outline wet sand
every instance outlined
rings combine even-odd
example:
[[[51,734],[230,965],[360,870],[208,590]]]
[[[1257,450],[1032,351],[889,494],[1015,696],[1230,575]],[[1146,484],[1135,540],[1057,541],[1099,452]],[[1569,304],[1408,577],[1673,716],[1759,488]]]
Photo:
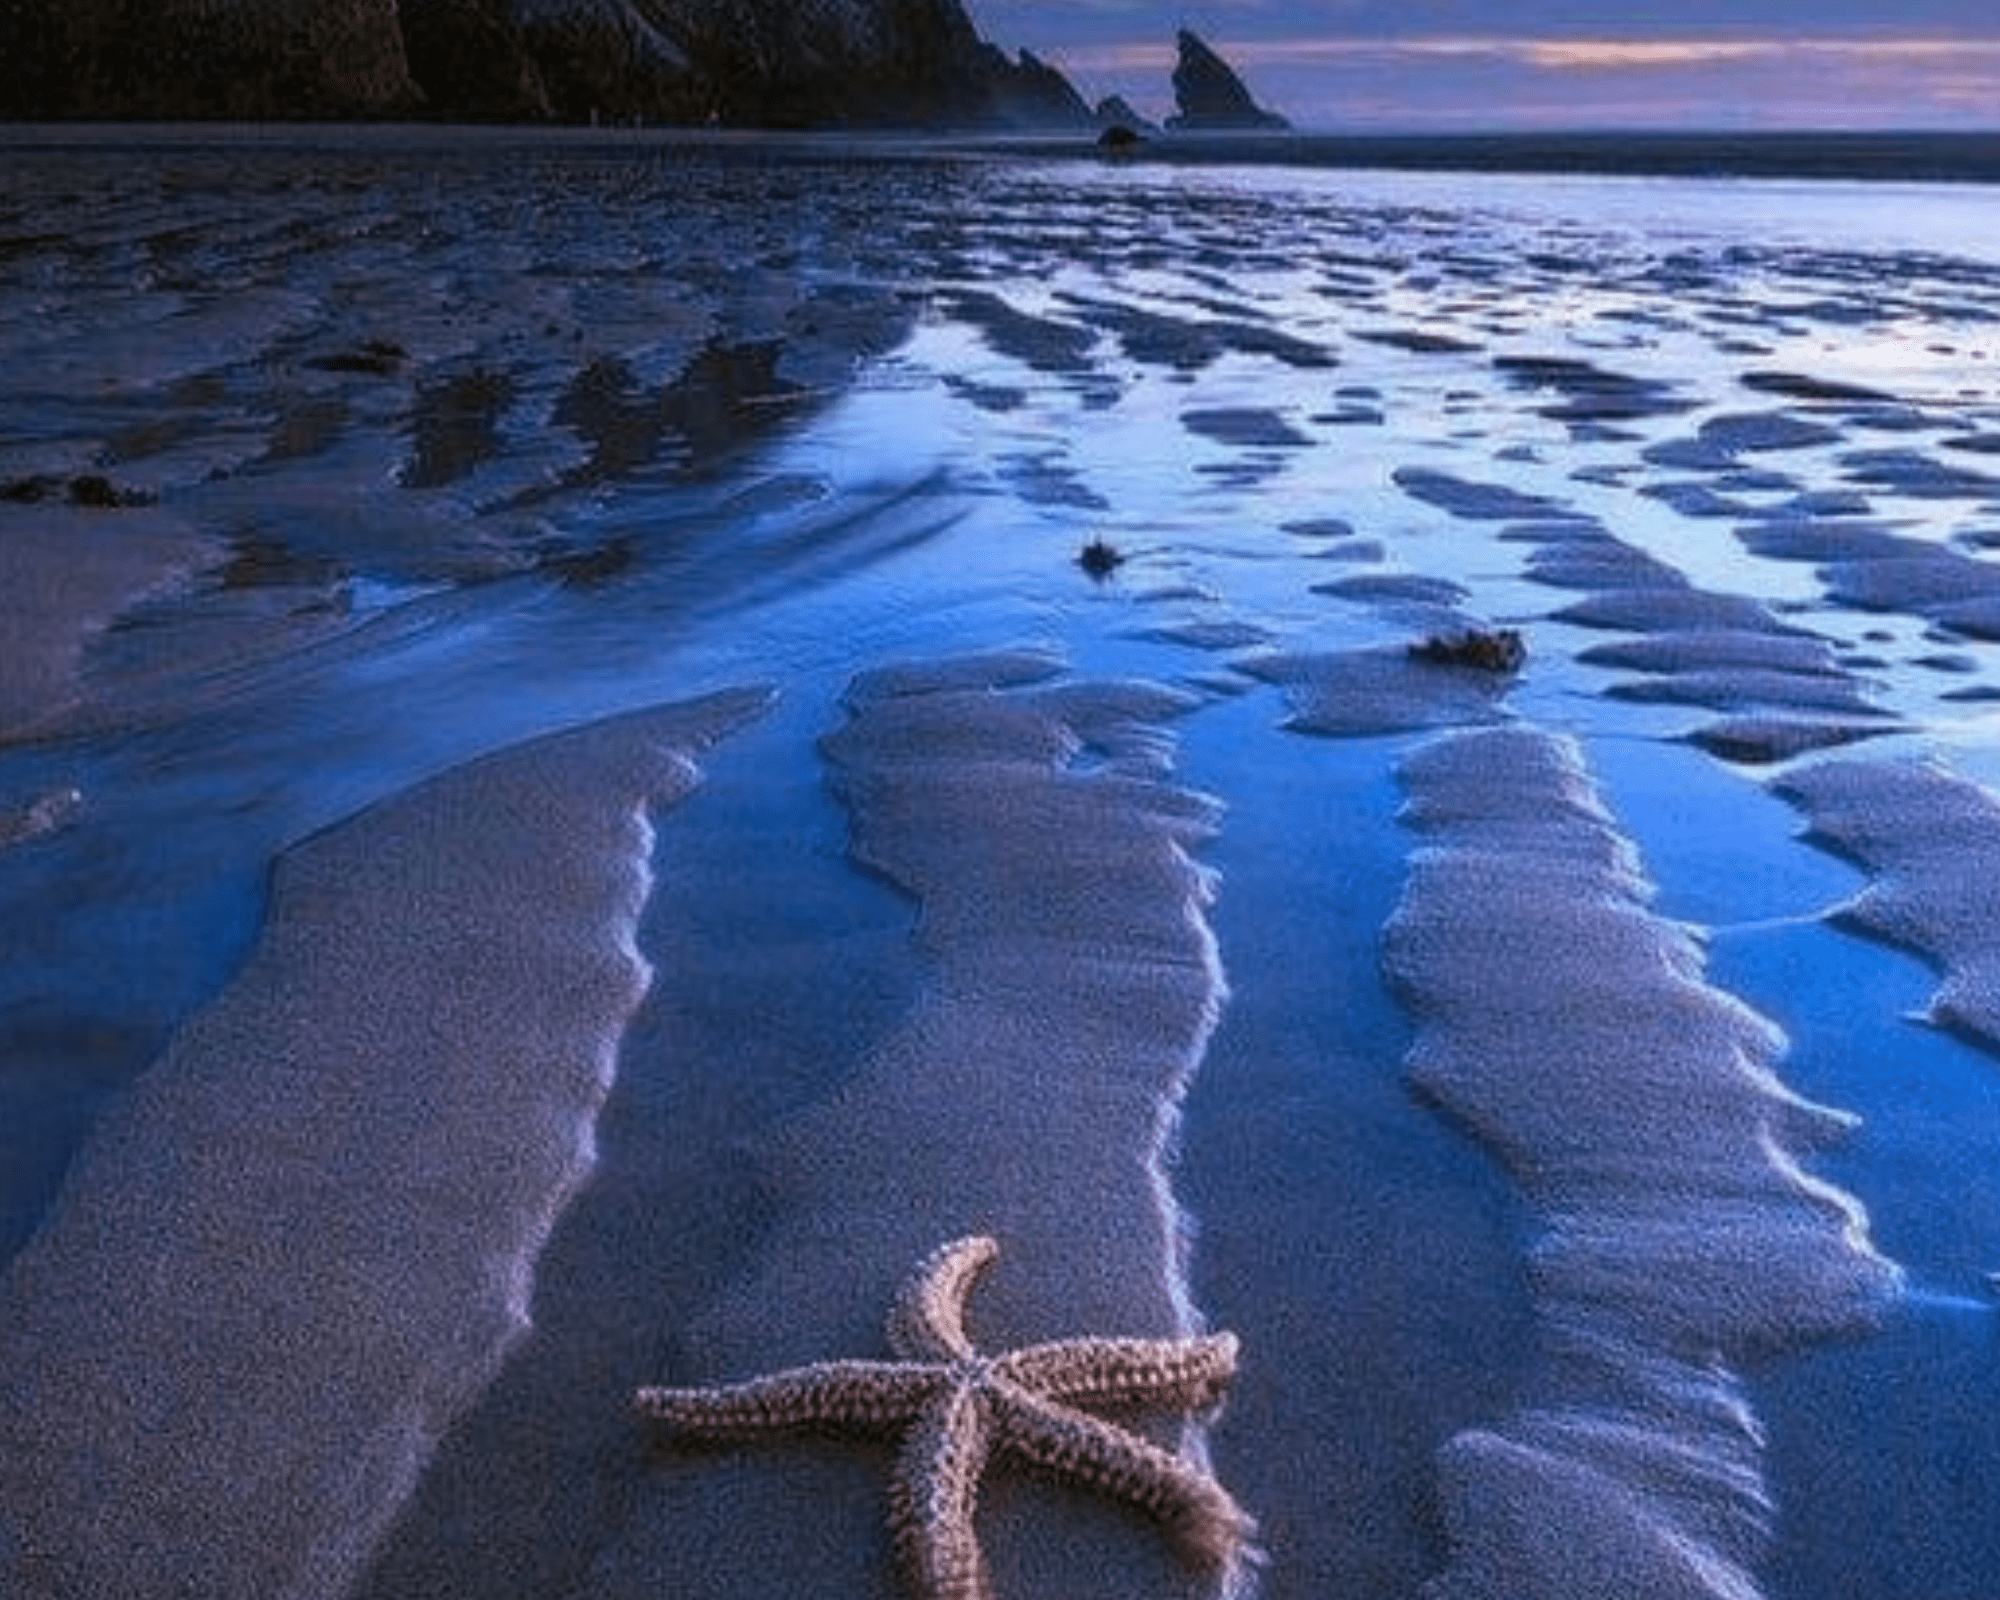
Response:
[[[1786,1093],[1774,1072],[1782,1034],[1702,979],[1702,958],[1684,934],[1646,912],[1651,891],[1628,844],[1599,804],[1573,748],[1523,729],[1456,735],[1407,761],[1412,823],[1427,842],[1389,932],[1388,969],[1421,1018],[1410,1066],[1417,1087],[1497,1149],[1537,1215],[1529,1268],[1539,1317],[1542,1366],[1509,1419],[1456,1437],[1442,1455],[1444,1511],[1453,1560],[1428,1591],[1439,1596],[1564,1595],[1606,1586],[1688,1596],[1750,1589],[1771,1529],[1758,1429],[1735,1367],[1744,1359],[1865,1329],[1896,1297],[1897,1271],[1872,1250],[1858,1206],[1798,1167],[1799,1156],[1840,1136],[1845,1120]]]
[[[1823,1597],[1864,1572],[1869,1600],[1983,1597],[2000,1458],[1962,1402],[1990,1347],[2000,1222],[1977,1195],[1999,1135],[1981,862],[2000,833],[1993,549],[2000,546],[2000,267],[1981,206],[1937,191],[1177,168],[646,141],[373,133],[247,146],[223,132],[107,176],[94,143],[21,151],[25,202],[0,199],[0,481],[63,484],[100,472],[127,504],[0,503],[17,588],[0,677],[0,1174],[11,1259],[0,1285],[0,1574],[26,1595],[555,1596],[893,1594],[885,1442],[808,1434],[733,1447],[655,1448],[631,1393],[888,1350],[882,1318],[913,1262],[951,1235],[994,1232],[1002,1255],[967,1312],[982,1349],[1066,1336],[1236,1331],[1241,1369],[1217,1416],[1129,1419],[1216,1473],[1260,1523],[1260,1594]],[[985,1484],[977,1524],[1002,1596],[1208,1594],[1143,1515],[1006,1465]],[[1438,645],[1503,632],[1521,654],[1485,667]],[[1125,559],[1093,577],[1077,555],[1100,538]]]
[[[197,1587],[212,1595],[345,1594],[441,1437],[525,1330],[535,1262],[552,1224],[590,1168],[595,1114],[609,1085],[617,1041],[650,976],[631,939],[648,888],[649,806],[671,804],[696,781],[699,752],[761,704],[745,694],[564,735],[459,771],[289,852],[278,867],[266,933],[235,983],[193,1020],[81,1155],[47,1224],[6,1276],[4,1513],[10,1536],[0,1556],[13,1593],[135,1594]]]
[[[150,597],[184,586],[195,571],[218,564],[224,547],[181,518],[151,510],[101,510],[0,504],[0,645],[8,666],[0,687],[0,741],[53,731],[81,697],[84,654],[112,621]]]

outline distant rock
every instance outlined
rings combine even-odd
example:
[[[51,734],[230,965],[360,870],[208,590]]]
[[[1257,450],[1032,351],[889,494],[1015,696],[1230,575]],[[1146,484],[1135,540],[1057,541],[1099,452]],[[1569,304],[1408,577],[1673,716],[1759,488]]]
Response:
[[[699,72],[690,52],[658,24],[647,7],[632,0],[500,0],[501,23],[511,37],[518,39],[532,68],[546,86],[552,112],[565,121],[609,120],[683,124],[704,122],[717,114],[725,97],[711,77]]]
[[[399,0],[400,23],[409,71],[429,106],[467,120],[501,122],[537,121],[552,118],[556,111],[548,87],[521,34],[485,0]]]
[[[1097,118],[1066,77],[1057,69],[1024,48],[1011,64],[996,50],[1000,60],[992,70],[989,121],[1014,127],[1057,130],[1082,130],[1097,127]]]
[[[515,102],[525,115],[541,114],[564,121],[787,129],[886,126],[963,126],[999,120],[997,103],[1013,79],[1012,64],[981,40],[958,0],[832,0],[805,7],[786,0],[403,0],[405,12],[431,32],[425,50],[410,49],[413,73],[437,115],[462,117]],[[477,63],[474,83],[466,82],[465,63]]]
[[[1160,131],[1158,127],[1134,109],[1122,96],[1113,95],[1100,100],[1093,113],[1096,124],[1107,134],[1123,129],[1142,139],[1156,135]]]
[[[410,114],[421,102],[404,53],[395,0],[155,0],[144,6],[120,0],[12,0],[0,9],[0,113],[8,116],[245,119],[378,117]]]
[[[0,118],[350,119],[422,116],[447,120],[633,122],[765,128],[978,127],[1093,129],[1097,119],[1058,70],[1027,52],[1012,59],[980,37],[960,0],[458,0],[89,0],[7,0],[0,4]]]
[[[1166,122],[1170,130],[1188,132],[1227,131],[1281,131],[1291,128],[1288,120],[1259,106],[1235,71],[1209,46],[1194,33],[1183,28],[1178,35],[1178,60],[1172,78],[1179,111]]]

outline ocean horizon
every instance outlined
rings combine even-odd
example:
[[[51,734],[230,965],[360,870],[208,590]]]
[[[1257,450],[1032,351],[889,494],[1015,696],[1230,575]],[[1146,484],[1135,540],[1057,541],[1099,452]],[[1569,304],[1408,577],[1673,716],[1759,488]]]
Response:
[[[1444,171],[1530,174],[1988,184],[2000,181],[2000,131],[1910,129],[1582,129],[1429,132],[1321,129],[1223,134],[1178,132],[1149,135],[1141,146],[1106,156],[1131,164],[1271,165],[1338,170]],[[903,159],[920,150],[948,155],[984,152],[1047,159],[1099,154],[1095,137],[1052,132],[844,131],[806,133],[659,127],[426,122],[244,123],[219,122],[0,122],[0,147],[35,150],[119,145],[152,149],[246,142],[272,147],[300,145],[547,142],[558,145],[677,146],[781,155],[844,148]]]

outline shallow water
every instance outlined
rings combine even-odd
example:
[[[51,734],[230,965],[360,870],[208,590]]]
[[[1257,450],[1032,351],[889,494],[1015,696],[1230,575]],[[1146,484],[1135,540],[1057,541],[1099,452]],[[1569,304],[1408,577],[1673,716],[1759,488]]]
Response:
[[[89,1281],[97,1189],[73,1183],[123,1109],[165,1094],[156,1065],[292,924],[267,896],[275,865],[331,835],[366,855],[383,803],[544,734],[730,687],[776,690],[777,707],[693,759],[702,786],[656,814],[639,948],[653,984],[622,1038],[585,1181],[536,1255],[532,1328],[439,1425],[427,1476],[356,1516],[336,1593],[613,1594],[697,1572],[713,1595],[761,1592],[778,1563],[823,1560],[850,1593],[887,1592],[881,1452],[823,1442],[653,1462],[623,1413],[626,1390],[681,1370],[875,1353],[877,1297],[946,1224],[1020,1227],[972,1319],[996,1338],[1228,1325],[1246,1341],[1234,1400],[1190,1439],[1264,1526],[1267,1594],[1416,1595],[1482,1536],[1447,1499],[1454,1440],[1510,1426],[1552,1371],[1536,1263],[1542,1159],[1412,1091],[1407,1057],[1424,1024],[1381,973],[1382,937],[1426,842],[1399,818],[1398,772],[1437,734],[1497,720],[1576,740],[1617,844],[1637,847],[1661,917],[1705,939],[1708,982],[1783,1028],[1782,1080],[1861,1126],[1781,1150],[1859,1200],[1908,1285],[1876,1331],[1821,1345],[1817,1318],[1777,1319],[1744,1384],[1774,1534],[1748,1569],[1772,1596],[1980,1593],[2000,1491],[1968,1389],[1987,1371],[2000,1227],[1978,1179],[2000,1133],[1989,1055],[1906,1020],[1931,989],[1922,968],[1820,921],[1864,879],[1806,842],[1767,778],[1826,742],[1865,762],[1937,757],[1975,782],[2000,774],[1990,697],[2000,692],[2000,256],[1978,188],[1106,165],[959,152],[376,130],[263,139],[220,132],[150,150],[11,134],[0,222],[1,639],[46,687],[0,708],[0,1259],[33,1260],[0,1288]],[[953,1186],[922,1090],[982,1005],[987,1041],[1158,1051],[1146,1119],[1039,1087],[986,1100]],[[1140,1522],[996,1472],[984,1525],[1005,1593],[1070,1592],[1080,1562],[1109,1594],[1177,1583]],[[969,715],[892,721],[840,756],[879,668],[1026,646],[1050,652],[1046,694],[1003,673],[1005,762]],[[1729,1208],[1626,1166],[1611,1175],[1636,1213],[1724,1258]],[[1410,662],[1407,645],[1497,625],[1523,635],[1518,678]],[[1098,895],[1098,854],[1169,835],[1187,866]],[[83,519],[91,593],[18,610]],[[1021,837],[986,801],[1003,772],[1059,822]],[[22,1549],[18,1498],[0,1507],[0,1569],[67,1595]],[[1211,1037],[1186,987],[1212,947],[1230,992]],[[0,1327],[33,1373],[36,1308],[0,1299]],[[1049,953],[1101,929],[1104,987]],[[488,785],[469,783],[461,827],[504,838]],[[1073,559],[1096,536],[1126,558],[1100,582]],[[760,1534],[718,1567],[715,1531],[754,1516]],[[1680,1485],[1685,1526],[1736,1514]],[[1577,1384],[1563,1438],[1604,1425]],[[871,1217],[902,1171],[905,1214]],[[413,885],[420,915],[458,890]]]
[[[1179,1188],[1197,1223],[1195,1290],[1202,1305],[1246,1338],[1251,1358],[1214,1441],[1223,1474],[1264,1507],[1270,1556],[1261,1592],[1269,1596],[1410,1593],[1441,1556],[1428,1508],[1435,1453],[1456,1430],[1505,1406],[1529,1346],[1528,1296],[1514,1254],[1525,1223],[1503,1179],[1457,1129],[1415,1108],[1403,1078],[1411,1024],[1389,992],[1374,952],[1401,887],[1403,846],[1388,740],[1367,761],[1327,761],[1325,748],[1303,739],[1273,746],[1252,772],[1237,770],[1236,752],[1275,711],[1265,695],[1219,709],[1190,732],[1185,759],[1191,775],[1232,773],[1230,816],[1212,854],[1227,889],[1216,911],[1218,937],[1230,958],[1234,996],[1191,1096]],[[1313,1493],[1297,1497],[1285,1488],[1303,1458],[1317,1462]]]

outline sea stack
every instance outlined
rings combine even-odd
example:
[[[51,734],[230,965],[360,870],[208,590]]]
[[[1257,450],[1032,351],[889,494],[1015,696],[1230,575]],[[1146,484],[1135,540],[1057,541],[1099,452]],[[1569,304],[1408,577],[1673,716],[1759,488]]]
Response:
[[[1190,30],[1182,29],[1178,35],[1178,59],[1172,79],[1179,110],[1166,124],[1170,130],[1184,132],[1237,131],[1285,131],[1292,126],[1287,119],[1258,105],[1239,76],[1211,47]]]

